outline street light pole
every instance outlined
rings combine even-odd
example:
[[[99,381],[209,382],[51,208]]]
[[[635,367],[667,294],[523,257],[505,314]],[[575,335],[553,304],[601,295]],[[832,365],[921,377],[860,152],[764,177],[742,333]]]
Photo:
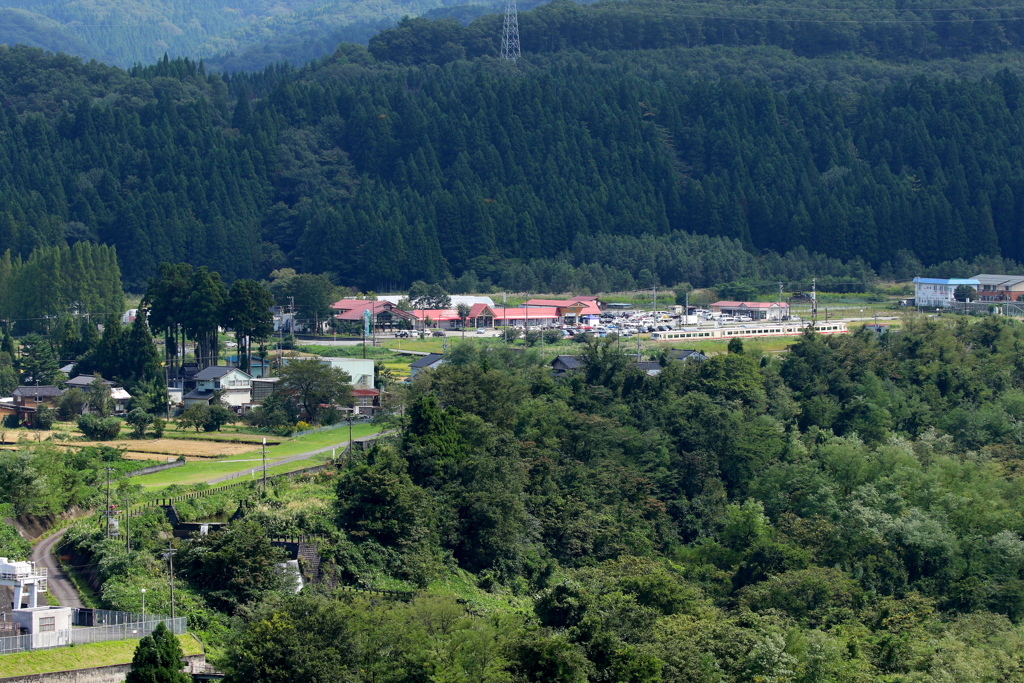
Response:
[[[141,591],[142,597],[142,619],[144,625],[146,620],[145,615],[145,599],[146,589],[142,587]]]
[[[263,437],[262,442],[262,450],[263,472],[263,493],[266,497],[267,482],[266,469],[266,437]]]

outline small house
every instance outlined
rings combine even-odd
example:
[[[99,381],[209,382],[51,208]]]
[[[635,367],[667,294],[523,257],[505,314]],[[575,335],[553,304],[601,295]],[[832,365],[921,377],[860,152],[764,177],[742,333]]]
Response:
[[[564,375],[572,371],[582,368],[583,364],[578,358],[568,355],[560,355],[551,361],[550,365],[554,375],[559,376]]]
[[[63,394],[62,390],[55,386],[18,386],[12,393],[15,406],[35,408],[42,405],[54,406]]]
[[[227,405],[237,408],[251,402],[252,376],[235,367],[223,366],[210,366],[195,374],[196,388],[184,396],[184,403],[186,408],[192,405],[201,404],[210,405],[216,392],[223,392],[221,399]]]
[[[410,365],[411,372],[409,377],[414,379],[420,370],[433,369],[444,363],[443,354],[431,353],[419,358]]]
[[[637,361],[635,364],[637,368],[644,372],[647,376],[657,376],[663,369],[661,365],[658,361]]]
[[[372,416],[376,407],[379,407],[379,398],[380,392],[376,389],[352,389],[352,403],[354,407],[354,412],[358,415],[363,415]]]
[[[672,349],[668,351],[668,356],[671,360],[682,361],[692,361],[701,362],[707,360],[707,356],[698,350]]]
[[[127,412],[128,404],[132,397],[129,393],[115,382],[101,378],[101,383],[108,387],[113,404],[113,413],[117,415],[121,415]],[[67,389],[77,388],[86,393],[90,391],[97,377],[93,375],[79,375],[66,382]]]

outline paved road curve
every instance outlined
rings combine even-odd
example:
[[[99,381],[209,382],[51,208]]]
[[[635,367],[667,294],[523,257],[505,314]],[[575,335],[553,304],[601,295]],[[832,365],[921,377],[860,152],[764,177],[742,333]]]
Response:
[[[30,558],[39,567],[47,567],[47,582],[48,590],[57,600],[61,606],[79,608],[84,607],[77,590],[60,567],[57,558],[54,553],[59,546],[67,529],[65,528],[40,541],[34,546]]]

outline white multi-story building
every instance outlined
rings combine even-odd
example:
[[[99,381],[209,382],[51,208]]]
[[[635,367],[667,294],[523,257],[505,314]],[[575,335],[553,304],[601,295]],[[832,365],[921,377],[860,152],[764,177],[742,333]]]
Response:
[[[981,283],[976,279],[967,279],[951,278],[947,279],[933,278],[919,278],[913,280],[915,287],[915,304],[921,307],[934,308],[942,308],[951,306],[954,301],[954,293],[958,286],[967,285],[977,290]]]

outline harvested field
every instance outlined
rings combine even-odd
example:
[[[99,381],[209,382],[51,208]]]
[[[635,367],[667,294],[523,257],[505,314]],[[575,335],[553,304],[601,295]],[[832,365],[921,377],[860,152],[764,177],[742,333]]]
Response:
[[[104,442],[67,442],[60,445],[72,447],[95,446],[105,446],[123,449],[135,454],[148,454],[151,459],[159,459],[154,456],[179,456],[184,455],[187,459],[192,458],[206,459],[229,455],[234,455],[253,451],[254,446],[250,444],[214,442],[208,441],[192,441],[181,439],[168,439],[134,440],[130,439]]]
[[[139,452],[127,451],[122,453],[121,458],[129,460],[153,461],[158,464],[176,461],[180,456]],[[217,460],[217,458],[212,456],[185,456],[185,461],[203,461],[208,462]]]
[[[265,438],[268,446],[284,442],[286,438],[274,436],[226,431],[218,432],[207,432],[181,431],[176,429],[165,431],[164,438],[180,440],[199,440],[226,443],[245,443],[254,445],[261,444]]]

